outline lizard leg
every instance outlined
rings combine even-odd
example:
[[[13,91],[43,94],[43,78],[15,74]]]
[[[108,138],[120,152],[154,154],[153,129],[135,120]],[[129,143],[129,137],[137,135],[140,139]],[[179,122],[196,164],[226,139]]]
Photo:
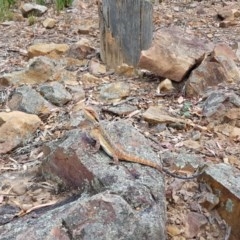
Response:
[[[83,137],[84,140],[90,145],[92,146],[90,147],[89,151],[94,154],[95,153],[100,149],[100,141],[99,143],[98,139],[96,139],[91,136],[87,134],[86,133]]]
[[[100,141],[99,141],[95,139],[96,141],[94,148],[95,148],[93,151],[94,153],[98,152],[101,146]]]
[[[119,166],[119,160],[117,156],[118,155],[113,154],[112,156],[113,160],[112,164],[117,166],[117,170]]]
[[[114,154],[112,157],[113,158],[113,162],[115,165],[119,165],[119,160],[117,156],[117,155]]]
[[[100,150],[101,144],[100,146],[100,141],[97,140],[97,139],[93,139],[95,140],[95,144],[94,149],[90,152],[95,153],[96,153]]]

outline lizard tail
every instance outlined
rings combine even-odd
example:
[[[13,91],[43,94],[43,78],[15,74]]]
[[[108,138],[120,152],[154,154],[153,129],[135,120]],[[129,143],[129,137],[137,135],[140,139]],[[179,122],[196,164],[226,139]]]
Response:
[[[196,178],[197,178],[202,175],[203,172],[197,172],[197,173],[192,175],[192,176],[187,177],[178,175],[171,172],[164,168],[162,168],[162,171],[171,176],[175,178],[186,180],[190,180]]]
[[[142,165],[148,166],[156,169],[161,172],[162,172],[162,167],[158,164],[153,162],[146,159],[143,159],[139,157],[132,155],[131,155],[124,153],[123,155],[121,151],[117,151],[117,155],[120,160],[131,162],[138,163]]]
[[[190,180],[199,177],[202,173],[201,171],[199,174],[199,172],[191,176],[187,177],[178,175],[171,172],[166,169],[161,167],[160,165],[148,160],[137,157],[132,155],[124,154],[124,155],[119,151],[118,150],[117,154],[120,160],[124,160],[125,161],[138,163],[142,165],[148,166],[158,170],[158,171],[162,173],[163,172],[175,178],[177,178],[185,180]]]

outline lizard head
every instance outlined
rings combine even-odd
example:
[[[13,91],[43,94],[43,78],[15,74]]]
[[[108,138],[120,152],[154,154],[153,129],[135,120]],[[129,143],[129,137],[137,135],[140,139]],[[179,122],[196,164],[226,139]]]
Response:
[[[83,111],[86,118],[93,123],[98,123],[99,121],[99,117],[97,112],[92,108],[88,106],[87,106],[83,108]]]

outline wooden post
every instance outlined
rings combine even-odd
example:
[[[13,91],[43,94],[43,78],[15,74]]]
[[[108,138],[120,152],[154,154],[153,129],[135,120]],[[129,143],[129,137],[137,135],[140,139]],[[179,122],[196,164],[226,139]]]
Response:
[[[150,1],[146,0],[102,0],[102,2],[99,6],[100,30],[101,58],[107,67],[117,69],[115,68],[123,63],[125,63],[136,67],[139,60],[141,50],[147,49],[151,46],[153,32],[152,13],[152,5]]]

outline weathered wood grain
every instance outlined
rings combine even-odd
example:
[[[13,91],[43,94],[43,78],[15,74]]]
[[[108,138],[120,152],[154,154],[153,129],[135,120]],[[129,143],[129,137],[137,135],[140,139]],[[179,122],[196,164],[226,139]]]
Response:
[[[152,14],[152,4],[146,0],[103,0],[101,5],[99,5],[100,31],[101,53],[101,57],[108,67],[115,68],[123,63],[130,65],[136,66],[139,60],[141,50],[149,48],[151,44],[153,31]]]

